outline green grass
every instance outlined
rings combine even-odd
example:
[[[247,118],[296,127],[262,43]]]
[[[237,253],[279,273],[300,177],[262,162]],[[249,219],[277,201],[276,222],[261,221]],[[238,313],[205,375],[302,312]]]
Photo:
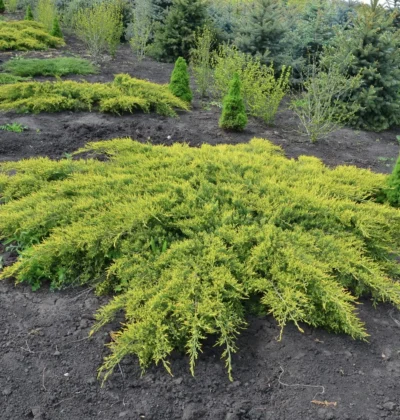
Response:
[[[291,321],[301,330],[302,323],[365,340],[368,335],[357,313],[358,299],[364,295],[375,302],[387,301],[400,308],[400,210],[373,200],[387,186],[387,176],[347,166],[328,169],[317,158],[301,156],[296,160],[287,159],[280,148],[257,138],[248,144],[193,147],[178,144],[168,147],[143,144],[126,139],[90,144],[83,151],[85,155],[109,157],[106,161],[65,159],[57,161],[41,158],[0,164],[0,239],[17,247],[18,259],[13,265],[4,269],[0,277],[28,283],[35,289],[48,284],[54,289],[87,284],[95,287],[98,293],[111,293],[117,295],[97,313],[95,331],[113,320],[123,310],[126,320],[116,334],[101,370],[107,374],[127,355],[135,354],[144,370],[153,362],[161,363],[169,370],[169,356],[174,349],[187,352],[192,373],[205,337],[215,336],[230,375],[236,338],[245,324],[249,308],[273,315],[281,328]]]
[[[79,58],[67,57],[60,57],[62,58],[38,59],[15,59],[7,61],[3,66],[3,70],[8,72],[16,76],[24,77],[45,76],[62,76],[70,74],[85,75],[97,73],[97,70],[95,66],[87,60]]]
[[[112,83],[94,83],[70,81],[42,82],[29,82],[0,86],[0,110],[14,110],[18,112],[56,112],[66,110],[98,110],[102,112],[111,112],[115,113],[132,112],[138,109],[147,112],[154,111],[163,115],[172,116],[176,115],[175,109],[188,110],[188,104],[175,96],[170,92],[167,85],[161,85],[133,78],[128,75],[116,75]]]

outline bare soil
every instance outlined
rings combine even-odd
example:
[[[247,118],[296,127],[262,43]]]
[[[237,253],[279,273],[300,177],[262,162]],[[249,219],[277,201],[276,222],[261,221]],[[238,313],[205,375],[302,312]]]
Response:
[[[35,293],[25,286],[14,286],[11,280],[0,283],[0,418],[6,420],[92,420],[136,419],[229,420],[266,420],[343,419],[355,420],[400,419],[399,381],[400,377],[400,312],[385,304],[374,308],[366,299],[358,310],[371,335],[368,342],[355,341],[350,338],[304,327],[305,332],[301,334],[292,324],[286,328],[282,341],[278,341],[279,329],[271,317],[250,318],[238,342],[239,350],[234,357],[234,382],[229,381],[218,349],[210,338],[197,366],[195,378],[190,375],[186,356],[177,353],[172,356],[173,378],[160,366],[154,366],[142,377],[135,357],[127,358],[104,386],[96,379],[96,371],[108,351],[105,344],[110,341],[110,331],[117,329],[118,324],[110,325],[89,340],[88,333],[93,322],[93,313],[108,299],[95,297],[91,290],[70,290],[52,293],[44,289]],[[350,164],[380,172],[390,171],[399,152],[395,130],[377,134],[343,129],[316,144],[311,144],[296,132],[296,120],[292,112],[282,109],[273,128],[253,119],[244,133],[226,133],[218,129],[219,108],[206,109],[198,99],[190,113],[180,113],[178,118],[170,119],[152,114],[140,114],[117,116],[95,113],[64,113],[34,115],[10,113],[0,114],[0,125],[17,121],[30,128],[22,133],[0,132],[0,161],[13,160],[35,156],[59,158],[91,141],[129,136],[138,140],[167,145],[176,142],[186,142],[192,145],[245,142],[256,136],[266,138],[283,147],[288,157],[295,158],[302,154],[317,156],[329,165]],[[167,83],[172,66],[148,60],[137,63],[126,46],[122,46],[115,60],[101,62],[100,74],[84,78],[93,81],[111,81],[114,74],[124,72],[136,77]],[[25,54],[29,56],[51,56],[63,54],[85,55],[82,46],[71,38],[64,50]],[[10,264],[12,256],[0,247],[0,254]],[[4,61],[16,54],[2,53],[0,59]]]

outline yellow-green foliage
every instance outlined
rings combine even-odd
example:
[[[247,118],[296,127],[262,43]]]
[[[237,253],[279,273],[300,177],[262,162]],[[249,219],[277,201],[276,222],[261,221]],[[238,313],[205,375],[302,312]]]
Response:
[[[65,159],[57,162],[42,158],[0,164],[0,239],[14,241],[20,252],[18,261],[2,271],[1,278],[14,277],[17,282],[27,281],[36,289],[48,279],[53,289],[88,283],[96,286],[98,292],[118,292],[117,296],[97,313],[95,331],[112,320],[120,310],[125,312],[126,320],[110,345],[111,353],[100,370],[109,373],[127,354],[137,354],[143,370],[152,362],[161,362],[169,369],[168,357],[174,348],[188,352],[192,372],[205,335],[215,334],[230,374],[236,335],[244,325],[248,298],[257,298],[264,311],[272,314],[282,328],[289,322],[301,322],[364,339],[367,334],[356,312],[357,297],[370,296],[377,301],[388,301],[400,308],[400,271],[397,259],[400,249],[400,210],[374,201],[373,197],[386,186],[386,176],[351,167],[326,168],[317,158],[301,156],[298,160],[287,160],[279,148],[264,140],[254,139],[249,144],[191,147],[176,144],[171,147],[146,145],[126,139],[89,144],[83,151],[110,157],[107,161]]]
[[[48,33],[51,33],[53,25],[54,20],[57,15],[57,11],[56,6],[54,0],[38,0],[35,10],[35,13],[37,21],[41,22]]]
[[[175,108],[187,110],[188,106],[185,102],[174,96],[169,90],[167,85],[161,85],[133,78],[128,75],[121,74],[116,76],[112,83],[95,83],[68,81],[44,82],[29,82],[0,86],[0,110],[15,110],[21,112],[53,112],[65,110],[91,110],[95,107],[104,112],[131,112],[135,109],[140,109],[145,112],[154,111],[162,115],[175,116]]]
[[[23,51],[30,50],[43,50],[52,47],[58,47],[64,45],[64,41],[62,39],[51,36],[45,30],[43,25],[37,22],[24,20],[25,21],[0,21],[0,51],[5,50],[19,50]]]

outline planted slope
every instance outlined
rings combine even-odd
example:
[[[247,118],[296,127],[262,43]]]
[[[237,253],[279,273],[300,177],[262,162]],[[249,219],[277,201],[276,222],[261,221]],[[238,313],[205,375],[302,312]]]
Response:
[[[128,75],[122,74],[116,76],[112,83],[95,83],[70,81],[42,82],[29,82],[0,86],[0,110],[15,110],[19,112],[55,112],[67,110],[88,110],[97,109],[102,112],[112,112],[116,113],[129,112],[139,109],[145,112],[154,111],[163,115],[174,116],[176,108],[187,110],[188,106],[185,102],[173,95],[169,90],[167,85],[160,85],[146,81],[132,78]]]
[[[44,50],[53,47],[59,47],[65,45],[64,41],[62,39],[52,36],[46,32],[43,25],[37,22],[23,20],[25,21],[0,21],[0,51],[9,50],[18,50],[22,51],[37,50]]]
[[[282,330],[287,322],[306,323],[362,339],[368,336],[356,312],[357,297],[364,295],[379,301],[389,301],[400,308],[400,269],[396,259],[400,249],[400,210],[373,202],[372,197],[385,186],[386,176],[351,167],[326,168],[317,158],[301,157],[297,161],[285,159],[281,150],[267,141],[256,139],[249,144],[233,146],[203,146],[199,149],[176,144],[171,147],[145,145],[126,139],[89,144],[83,151],[110,157],[108,161],[64,159],[58,162],[43,158],[1,164],[0,183],[0,231],[2,240],[12,241],[19,247],[19,260],[2,272],[1,278],[14,277],[19,282],[29,282],[35,289],[49,281],[53,289],[82,284],[95,285],[98,293],[113,292],[118,295],[98,312],[95,331],[113,319],[120,310],[125,311],[126,321],[110,345],[111,353],[100,370],[108,373],[128,354],[137,354],[143,370],[152,362],[162,362],[169,370],[168,357],[175,347],[188,353],[192,372],[205,335],[216,334],[230,374],[236,336],[245,325],[245,316],[250,306],[274,315]]]

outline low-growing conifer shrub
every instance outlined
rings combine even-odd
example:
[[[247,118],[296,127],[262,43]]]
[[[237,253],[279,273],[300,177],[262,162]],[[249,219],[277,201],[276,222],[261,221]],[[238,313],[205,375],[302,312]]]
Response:
[[[219,121],[219,124],[221,128],[232,130],[239,131],[243,130],[247,124],[248,119],[247,118],[245,106],[242,96],[241,91],[241,86],[240,79],[238,73],[235,73],[231,82],[230,89],[228,93],[225,97],[223,101],[222,115]]]
[[[61,38],[54,37],[47,33],[44,27],[41,23],[33,21],[24,20],[22,21],[0,21],[0,51],[9,50],[18,50],[22,51],[35,50],[44,50],[53,47],[64,46],[64,42]]]
[[[128,75],[121,74],[116,76],[112,83],[94,83],[70,81],[42,82],[29,82],[0,86],[0,110],[14,110],[18,112],[54,112],[66,110],[89,110],[97,109],[103,112],[112,112],[116,113],[131,112],[137,109],[147,112],[154,111],[165,116],[176,116],[175,109],[188,110],[187,103],[176,97],[171,93],[167,85],[161,85],[133,78]]]
[[[5,84],[14,84],[20,82],[29,80],[29,79],[22,77],[16,76],[12,74],[6,73],[0,73],[0,85]]]
[[[297,160],[287,160],[281,149],[264,140],[254,139],[249,144],[191,147],[178,144],[168,147],[143,144],[126,139],[89,144],[82,152],[109,156],[107,161],[65,159],[57,161],[41,158],[0,164],[0,240],[13,242],[18,250],[18,260],[1,272],[0,277],[28,283],[35,289],[50,283],[52,289],[88,284],[94,286],[98,293],[116,293],[115,298],[99,310],[93,333],[111,321],[123,310],[126,319],[109,346],[111,351],[100,370],[108,375],[126,355],[135,354],[144,370],[153,362],[163,364],[169,370],[169,356],[175,348],[187,353],[192,373],[203,342],[208,335],[215,335],[230,375],[237,334],[246,326],[247,300],[257,301],[260,310],[273,315],[281,328],[291,321],[301,330],[303,323],[364,340],[368,335],[357,314],[358,297],[367,296],[375,302],[387,301],[400,308],[400,269],[398,261],[400,250],[400,210],[374,201],[374,195],[386,186],[387,176],[348,166],[327,169],[317,158],[300,156]]]
[[[63,38],[63,33],[62,33],[58,17],[56,16],[53,21],[53,24],[52,29],[50,34],[55,37],[59,38]]]
[[[179,57],[176,62],[171,76],[169,87],[172,93],[186,102],[190,103],[192,100],[192,93],[189,85],[190,81],[186,60],[181,57]]]
[[[97,72],[96,67],[90,62],[84,59],[72,57],[58,57],[60,58],[38,59],[23,59],[25,58],[12,59],[8,61],[3,65],[3,69],[7,72],[11,73],[12,75],[24,77],[45,76],[62,76],[70,74],[77,74],[82,75],[93,74]]]

